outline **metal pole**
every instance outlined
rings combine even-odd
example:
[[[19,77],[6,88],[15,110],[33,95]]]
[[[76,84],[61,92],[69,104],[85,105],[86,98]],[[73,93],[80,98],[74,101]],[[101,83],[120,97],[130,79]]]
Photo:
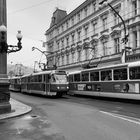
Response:
[[[11,106],[9,101],[10,99],[9,83],[9,82],[7,74],[7,53],[5,52],[0,52],[0,114],[8,112],[12,111],[11,110]],[[6,5],[6,0],[0,0],[0,25],[4,24],[6,26],[7,23],[6,18],[7,17],[6,12],[7,11],[6,8],[7,8]],[[3,46],[4,43],[2,41],[2,39],[0,39],[0,42],[2,42],[0,45],[0,48],[4,48],[6,46]],[[0,34],[1,36],[2,34],[2,33]],[[6,37],[6,34],[5,35]]]

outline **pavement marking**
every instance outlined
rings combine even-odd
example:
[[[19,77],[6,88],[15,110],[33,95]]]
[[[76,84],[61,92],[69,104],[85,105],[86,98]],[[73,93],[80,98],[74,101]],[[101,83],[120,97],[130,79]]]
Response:
[[[123,115],[113,113],[102,111],[99,112],[115,117],[116,118],[118,118],[126,121],[140,125],[140,119],[136,118]]]

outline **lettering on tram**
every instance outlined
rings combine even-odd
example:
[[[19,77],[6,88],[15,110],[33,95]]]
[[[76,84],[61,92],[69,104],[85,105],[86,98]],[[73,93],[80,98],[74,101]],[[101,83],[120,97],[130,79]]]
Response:
[[[136,61],[138,62],[134,62],[121,64],[112,65],[104,67],[99,67],[81,70],[79,71],[70,72],[69,75],[69,94],[74,94],[89,95],[93,96],[110,97],[128,99],[132,99],[139,100],[140,98],[140,61]]]

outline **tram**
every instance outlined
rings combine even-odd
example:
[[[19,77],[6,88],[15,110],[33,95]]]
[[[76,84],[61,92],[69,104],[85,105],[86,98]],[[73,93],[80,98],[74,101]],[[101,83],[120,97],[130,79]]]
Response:
[[[9,90],[14,91],[20,92],[21,90],[21,77],[16,76],[18,77],[13,77],[9,79],[10,84],[9,89]]]
[[[121,98],[122,99],[130,99],[139,100],[140,98],[140,61],[136,61],[138,62],[134,62],[121,64],[112,65],[104,67],[94,68],[87,69],[79,71],[71,72],[69,74],[69,94],[74,95],[74,94],[85,95],[95,96],[102,97]]]
[[[21,92],[23,92],[31,94],[40,94],[44,95],[49,96],[61,97],[62,95],[67,93],[69,89],[68,78],[66,71],[54,70],[50,70],[52,71],[44,71],[27,75],[21,77]]]

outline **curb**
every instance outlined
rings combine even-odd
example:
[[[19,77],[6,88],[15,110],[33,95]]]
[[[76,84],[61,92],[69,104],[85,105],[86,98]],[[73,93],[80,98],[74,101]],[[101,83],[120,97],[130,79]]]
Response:
[[[28,113],[31,111],[32,111],[32,107],[29,106],[22,103],[11,98],[10,97],[11,111],[10,113],[5,113],[0,115],[0,120],[7,119],[20,116]]]

